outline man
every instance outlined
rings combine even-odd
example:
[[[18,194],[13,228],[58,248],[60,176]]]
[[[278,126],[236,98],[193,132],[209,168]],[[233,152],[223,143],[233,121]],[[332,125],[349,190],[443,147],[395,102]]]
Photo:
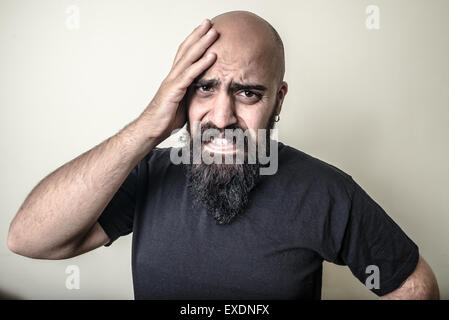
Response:
[[[259,136],[248,135],[243,149],[225,135],[226,129],[255,132],[272,128],[279,115],[288,87],[284,80],[284,55],[282,41],[268,22],[249,12],[236,11],[226,13],[205,21],[186,38],[179,48],[171,70],[151,102],[139,117],[114,136],[56,170],[38,184],[24,202],[11,224],[8,237],[8,246],[12,251],[31,258],[60,259],[72,257],[111,243],[120,236],[133,232],[132,264],[135,299],[321,299],[322,260],[349,266],[354,275],[364,283],[369,275],[365,272],[374,266],[379,270],[379,283],[370,289],[386,299],[439,299],[439,292],[435,278],[430,268],[418,252],[418,248],[372,199],[348,175],[334,167],[281,143],[273,150],[271,142],[264,145],[269,152],[277,152],[278,170],[272,175],[261,175],[262,162],[249,163],[249,145],[256,144],[264,149]],[[187,120],[192,156],[194,136],[201,136],[200,155],[230,155],[244,154],[245,163],[191,163],[176,166],[173,162],[173,149],[154,148],[176,129],[183,127]],[[215,131],[206,140],[202,134],[205,129]]]

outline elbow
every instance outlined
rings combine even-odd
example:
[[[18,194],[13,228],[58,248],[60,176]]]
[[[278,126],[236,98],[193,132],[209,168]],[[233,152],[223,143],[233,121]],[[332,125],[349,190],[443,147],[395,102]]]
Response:
[[[7,246],[10,251],[14,253],[25,257],[34,259],[55,260],[69,259],[79,254],[79,241],[77,240],[70,239],[63,241],[56,241],[50,231],[44,231],[36,232],[36,228],[30,227],[24,227],[24,225],[14,220],[13,220],[10,225],[7,238]]]
[[[439,300],[440,298],[438,283],[434,274],[427,262],[420,256],[419,259],[418,264],[415,270],[398,289],[386,295],[381,297],[381,299],[386,300],[392,299],[397,300]]]
[[[418,299],[429,300],[440,300],[440,295],[438,283],[436,277],[431,268],[425,260],[420,256],[420,262],[422,266],[421,276],[417,279],[415,287],[420,288],[416,290],[418,293],[417,295]]]
[[[15,217],[10,224],[7,237],[7,246],[10,251],[16,254],[23,255],[21,256],[26,256],[26,249],[25,240],[23,236],[23,231],[19,222],[18,221],[17,217],[20,213],[18,212]]]
[[[11,225],[8,232],[7,241],[7,246],[10,251],[16,254],[23,256],[32,258],[36,258],[36,255],[31,253],[29,246],[26,245],[25,242],[19,232],[14,228],[13,224],[11,224]]]
[[[409,297],[406,299],[413,300],[439,300],[440,298],[438,283],[433,275],[427,279],[423,281],[412,284],[412,288],[410,290]]]
[[[13,224],[11,223],[8,233],[7,238],[7,246],[10,251],[17,254],[22,255],[24,255],[22,253],[23,251],[19,244],[17,233],[13,230]]]
[[[14,253],[18,253],[18,250],[13,238],[10,232],[9,231],[7,238],[7,247],[10,251]]]
[[[38,245],[39,241],[35,241],[25,236],[11,223],[8,233],[7,240],[7,246],[9,250],[13,253],[29,258],[36,259],[63,259],[67,257],[64,257],[59,254],[54,254],[57,252],[54,250],[48,250]]]
[[[33,258],[38,258],[33,255],[27,250],[26,246],[21,243],[20,239],[17,235],[10,231],[8,233],[7,242],[7,246],[9,250],[13,253],[23,256]]]
[[[429,281],[428,290],[427,290],[425,299],[428,300],[440,300],[440,293],[438,284],[436,279],[434,275],[433,275],[431,280]]]
[[[51,260],[58,260],[67,259],[73,257],[70,253],[63,250],[45,250],[37,248],[33,248],[33,246],[27,245],[22,243],[14,234],[8,232],[7,246],[10,251],[14,253],[25,257],[34,259]]]

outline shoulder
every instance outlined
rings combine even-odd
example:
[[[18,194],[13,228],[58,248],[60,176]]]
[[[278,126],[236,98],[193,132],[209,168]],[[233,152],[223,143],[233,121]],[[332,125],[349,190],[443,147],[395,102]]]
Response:
[[[275,203],[277,213],[274,218],[268,217],[266,221],[270,221],[267,227],[273,233],[278,233],[281,240],[292,241],[304,247],[320,252],[322,248],[320,246],[327,246],[343,232],[345,224],[348,220],[355,186],[351,176],[337,167],[297,149],[280,143],[278,151],[279,163],[276,175],[265,177],[260,188],[262,195],[270,195],[270,197],[260,196],[261,204],[257,204],[257,208],[268,207],[271,203]],[[276,230],[284,230],[280,233]]]
[[[151,164],[157,162],[170,162],[170,155],[172,148],[167,148],[155,147],[148,153],[145,156],[141,161],[143,163],[147,164]]]
[[[300,187],[316,188],[325,191],[340,191],[350,198],[355,188],[355,183],[351,176],[339,168],[329,163],[308,154],[302,151],[287,145],[279,143],[279,176],[283,179],[290,180],[292,184],[295,184]]]
[[[171,163],[170,158],[170,153],[173,148],[165,148],[155,147],[148,153],[144,157],[138,164],[139,171],[146,172],[146,174],[150,174],[152,172],[160,172],[166,170],[170,167]]]

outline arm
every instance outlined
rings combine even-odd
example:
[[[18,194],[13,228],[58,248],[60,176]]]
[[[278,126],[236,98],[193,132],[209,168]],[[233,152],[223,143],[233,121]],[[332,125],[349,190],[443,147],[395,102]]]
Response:
[[[216,55],[208,56],[203,55],[206,50],[217,38],[217,32],[211,28],[210,20],[206,20],[195,29],[179,47],[172,69],[161,85],[154,98],[140,116],[114,136],[62,166],[42,180],[27,197],[11,223],[8,235],[8,246],[11,251],[31,258],[52,259],[60,259],[72,257],[91,250],[107,243],[109,239],[97,221],[103,211],[137,163],[160,142],[170,135],[173,130],[182,127],[186,121],[185,104],[181,103],[189,86],[195,79],[215,62]]]
[[[416,269],[402,284],[399,288],[381,297],[380,300],[437,300],[440,298],[438,285],[435,277],[430,267],[424,259],[420,256]]]
[[[13,252],[33,258],[57,259],[70,257],[74,251],[80,247],[85,247],[83,240],[89,235],[90,242],[89,247],[97,247],[106,243],[109,239],[99,225],[95,225],[98,218],[117,190],[140,159],[155,146],[156,140],[152,138],[147,138],[142,121],[135,121],[126,127],[116,135],[112,137],[59,168],[44,179],[33,189],[19,209],[10,226],[8,237],[8,246]]]

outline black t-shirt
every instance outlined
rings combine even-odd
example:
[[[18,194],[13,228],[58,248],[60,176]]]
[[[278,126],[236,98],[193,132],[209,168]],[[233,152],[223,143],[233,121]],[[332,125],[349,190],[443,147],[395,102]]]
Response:
[[[348,265],[353,274],[363,283],[372,273],[368,266],[378,266],[381,287],[370,289],[378,295],[384,295],[396,289],[414,270],[418,261],[418,247],[365,191],[348,175],[337,168],[291,147],[279,143],[279,166],[276,174],[262,177],[259,184],[251,191],[247,209],[229,225],[220,225],[203,209],[194,209],[182,165],[173,165],[170,160],[170,149],[153,149],[133,170],[105,209],[98,221],[111,240],[107,247],[118,237],[133,232],[132,251],[132,265],[135,299],[321,299],[322,260],[341,265]]]

